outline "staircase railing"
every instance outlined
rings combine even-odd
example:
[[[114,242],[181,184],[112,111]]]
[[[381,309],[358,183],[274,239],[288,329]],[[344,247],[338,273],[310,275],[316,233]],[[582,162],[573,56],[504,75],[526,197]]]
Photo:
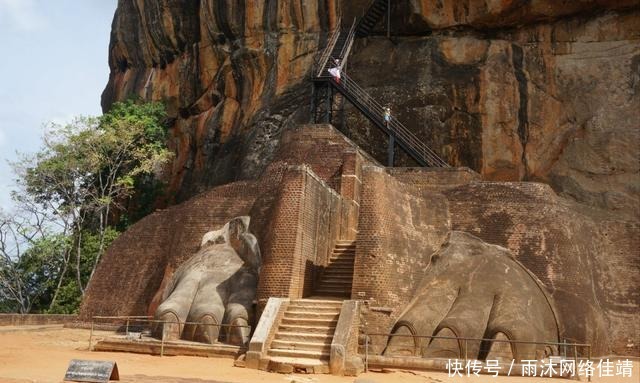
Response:
[[[313,71],[316,80],[327,81],[348,99],[368,118],[381,129],[398,141],[398,144],[422,166],[443,167],[451,167],[395,117],[391,114],[389,122],[384,120],[385,108],[371,96],[343,71],[341,71],[339,82],[328,74],[329,59],[333,63],[337,59],[341,59],[341,65],[343,69],[347,60],[358,30],[365,17],[363,16],[359,21],[355,19],[345,38],[339,39],[343,33],[340,27],[342,19],[338,20],[337,28],[333,32],[318,62],[318,69]],[[342,47],[338,46],[339,52],[337,57],[332,56],[338,40],[341,40]],[[379,0],[372,0],[367,9],[367,13],[371,11]]]
[[[354,17],[354,20],[345,40],[345,42],[340,54],[340,58],[342,59],[342,65],[345,65],[347,61],[353,44],[355,39],[357,21]]]
[[[318,71],[316,77],[321,77],[329,59],[334,48],[338,38],[341,32],[341,19],[338,19],[336,28],[334,29],[322,54],[318,62]]]
[[[398,143],[409,152],[422,166],[443,167],[450,167],[450,165],[442,159],[413,133],[400,122],[396,117],[392,115],[388,125],[384,120],[384,107],[363,89],[356,82],[343,72],[341,75],[340,82],[336,82],[332,77],[325,76],[331,83],[338,90],[354,102],[361,105],[354,105],[362,110],[367,117],[379,127],[398,139]]]

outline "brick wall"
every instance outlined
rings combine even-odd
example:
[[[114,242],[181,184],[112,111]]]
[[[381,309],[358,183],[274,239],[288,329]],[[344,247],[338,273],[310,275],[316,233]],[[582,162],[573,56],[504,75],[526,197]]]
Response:
[[[366,326],[369,332],[389,332],[391,327],[413,295],[415,289],[421,280],[431,255],[444,242],[449,229],[449,219],[446,199],[441,195],[435,193],[427,194],[400,182],[389,175],[380,167],[368,166],[363,169],[363,180],[353,285],[353,299],[374,299],[371,303],[372,309],[365,316]]]
[[[464,185],[473,182],[481,181],[481,175],[470,169],[463,166],[459,168],[386,168],[387,173],[391,175],[400,182],[412,185],[419,190],[425,192],[429,191],[433,192],[437,192],[448,189],[454,186]]]
[[[356,174],[358,168],[364,163],[374,164],[377,162],[332,126],[327,124],[319,124],[315,125],[302,125],[284,133],[274,162],[271,166],[277,166],[281,161],[291,165],[307,164],[316,175],[336,191],[341,191],[342,174]]]
[[[81,319],[87,319],[94,315],[147,315],[150,304],[165,275],[169,275],[183,262],[197,251],[202,237],[208,231],[218,228],[235,216],[248,215],[252,217],[250,229],[258,238],[265,264],[262,270],[259,297],[277,296],[296,297],[307,295],[313,284],[314,265],[324,266],[336,239],[354,238],[357,221],[359,184],[357,175],[362,164],[370,161],[369,157],[330,125],[305,125],[284,133],[281,146],[274,160],[259,180],[238,182],[218,187],[197,196],[184,203],[150,215],[134,225],[117,239],[104,256],[89,287],[81,308]]]
[[[316,269],[326,265],[335,241],[348,231],[350,201],[346,201],[306,166],[289,167],[283,175],[271,215],[270,227],[263,251],[263,264],[258,291],[258,299],[262,304],[269,297],[281,297],[300,298],[311,293]]]
[[[248,215],[255,199],[255,186],[248,182],[238,182],[214,188],[186,202],[163,211],[156,212],[139,221],[119,237],[109,248],[102,259],[88,288],[80,310],[80,319],[86,320],[95,315],[123,316],[128,315],[146,315],[152,299],[158,290],[163,277],[167,268],[175,269],[197,251],[203,235],[208,231],[219,228],[235,216]],[[253,221],[250,228],[254,228]]]
[[[0,326],[13,326],[36,325],[41,325],[64,324],[73,322],[77,320],[77,315],[51,314],[0,314]]]

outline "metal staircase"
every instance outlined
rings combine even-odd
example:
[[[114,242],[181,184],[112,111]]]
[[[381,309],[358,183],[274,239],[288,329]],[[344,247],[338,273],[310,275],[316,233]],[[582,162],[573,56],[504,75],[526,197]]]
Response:
[[[334,106],[343,102],[343,98],[336,100],[337,94],[345,98],[376,126],[389,136],[388,165],[393,167],[394,149],[396,143],[417,162],[422,166],[437,167],[451,167],[396,118],[392,115],[387,123],[384,118],[384,106],[379,103],[352,79],[345,72],[347,60],[356,35],[370,31],[387,7],[387,0],[373,0],[365,14],[358,23],[354,22],[349,30],[336,29],[333,33],[317,64],[317,68],[314,72],[314,92],[312,110],[314,123],[332,123]],[[339,82],[327,71],[336,65],[336,59],[340,61],[341,73]]]
[[[364,15],[360,19],[356,28],[356,37],[365,37],[369,35],[371,31],[379,21],[386,12],[389,5],[389,0],[372,0],[367,10]]]

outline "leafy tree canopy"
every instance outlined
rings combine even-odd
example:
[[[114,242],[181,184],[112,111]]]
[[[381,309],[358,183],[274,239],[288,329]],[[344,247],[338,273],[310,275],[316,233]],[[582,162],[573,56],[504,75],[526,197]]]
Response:
[[[99,117],[79,117],[66,125],[50,124],[43,138],[42,148],[35,154],[27,156],[13,165],[20,190],[13,193],[14,200],[22,213],[26,213],[27,219],[6,219],[0,227],[0,242],[4,238],[5,246],[0,245],[0,309],[17,308],[23,312],[32,310],[41,311],[70,312],[76,310],[87,286],[106,247],[120,233],[113,227],[119,222],[128,222],[126,209],[133,197],[151,204],[155,197],[144,193],[157,192],[161,183],[159,175],[172,154],[166,147],[166,113],[163,105],[158,103],[139,103],[132,100],[114,104],[111,111]],[[149,211],[151,207],[134,205],[138,211]]]

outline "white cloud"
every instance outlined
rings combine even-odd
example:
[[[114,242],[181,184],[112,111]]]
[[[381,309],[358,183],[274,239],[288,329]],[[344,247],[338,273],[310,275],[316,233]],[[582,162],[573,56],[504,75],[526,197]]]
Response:
[[[3,130],[1,128],[0,130],[0,148],[1,148],[5,145],[6,141],[6,136]]]
[[[31,31],[39,29],[43,27],[45,23],[44,19],[38,11],[35,0],[0,0],[0,23],[9,23],[16,29],[24,31]]]

